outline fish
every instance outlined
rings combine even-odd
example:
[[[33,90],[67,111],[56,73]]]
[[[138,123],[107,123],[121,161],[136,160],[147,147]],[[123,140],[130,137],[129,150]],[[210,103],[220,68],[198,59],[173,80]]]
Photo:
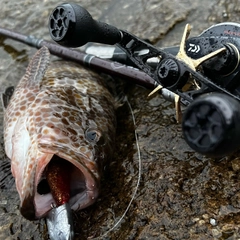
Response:
[[[93,204],[99,195],[102,172],[105,165],[113,157],[116,129],[115,100],[104,79],[99,74],[79,66],[77,63],[62,60],[50,61],[50,54],[47,47],[43,47],[35,53],[29,64],[24,75],[19,82],[6,106],[4,113],[4,143],[6,155],[10,159],[12,176],[13,175],[20,200],[20,212],[28,221],[46,217],[53,205],[58,206],[67,201],[72,211],[77,211]],[[61,174],[69,176],[61,178],[65,185],[64,189],[68,189],[69,194],[59,194],[60,189],[53,191],[54,187],[58,186],[54,181],[54,165],[55,164],[62,169],[55,171]],[[65,200],[59,198],[67,196]]]

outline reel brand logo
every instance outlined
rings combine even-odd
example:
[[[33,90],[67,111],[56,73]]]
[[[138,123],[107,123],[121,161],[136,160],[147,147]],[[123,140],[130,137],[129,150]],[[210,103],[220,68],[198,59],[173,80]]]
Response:
[[[189,46],[188,51],[187,49],[188,52],[197,53],[201,50],[200,46],[195,44],[190,43]]]

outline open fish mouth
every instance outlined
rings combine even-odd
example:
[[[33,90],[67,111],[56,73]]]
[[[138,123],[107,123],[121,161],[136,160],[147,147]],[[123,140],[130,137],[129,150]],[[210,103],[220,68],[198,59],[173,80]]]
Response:
[[[94,202],[98,195],[98,185],[90,171],[88,171],[79,165],[77,166],[70,161],[60,157],[54,154],[50,161],[45,167],[40,176],[35,187],[35,192],[34,197],[29,197],[24,199],[21,206],[21,212],[24,217],[31,220],[40,218],[45,217],[48,212],[55,206],[59,206],[67,203],[70,205],[71,209],[75,211],[86,207],[90,205]]]

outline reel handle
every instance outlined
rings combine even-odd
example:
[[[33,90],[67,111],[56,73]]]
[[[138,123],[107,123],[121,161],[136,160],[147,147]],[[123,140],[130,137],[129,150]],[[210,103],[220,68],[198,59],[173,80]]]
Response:
[[[113,26],[109,25],[105,23],[94,20],[87,10],[80,6],[76,4],[72,3],[66,3],[56,7],[50,15],[49,20],[49,31],[52,39],[59,44],[68,47],[78,47],[83,45],[89,42],[94,42],[112,45],[121,41],[121,37],[122,35],[120,30]]]

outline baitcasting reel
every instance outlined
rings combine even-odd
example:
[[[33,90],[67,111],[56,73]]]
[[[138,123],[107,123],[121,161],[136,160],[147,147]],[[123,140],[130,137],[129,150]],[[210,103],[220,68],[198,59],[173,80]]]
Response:
[[[186,39],[190,32],[190,27],[188,24],[184,31],[180,46],[166,49],[158,49],[152,45],[125,31],[104,23],[93,20],[90,14],[83,8],[76,4],[69,4],[65,3],[55,8],[50,16],[49,23],[50,34],[53,40],[62,45],[69,47],[78,47],[90,42],[94,42],[113,45],[114,44],[126,54],[128,61],[135,67],[149,75],[155,82],[156,87],[151,94],[160,91],[166,97],[174,100],[176,108],[177,119],[178,121],[182,120],[182,128],[184,137],[189,146],[196,151],[209,156],[218,157],[229,154],[236,150],[240,147],[240,58],[239,50],[240,48],[240,24],[229,22],[215,25],[206,30],[198,36]],[[182,119],[181,118],[181,105],[187,106]],[[91,58],[88,59],[90,64]]]

